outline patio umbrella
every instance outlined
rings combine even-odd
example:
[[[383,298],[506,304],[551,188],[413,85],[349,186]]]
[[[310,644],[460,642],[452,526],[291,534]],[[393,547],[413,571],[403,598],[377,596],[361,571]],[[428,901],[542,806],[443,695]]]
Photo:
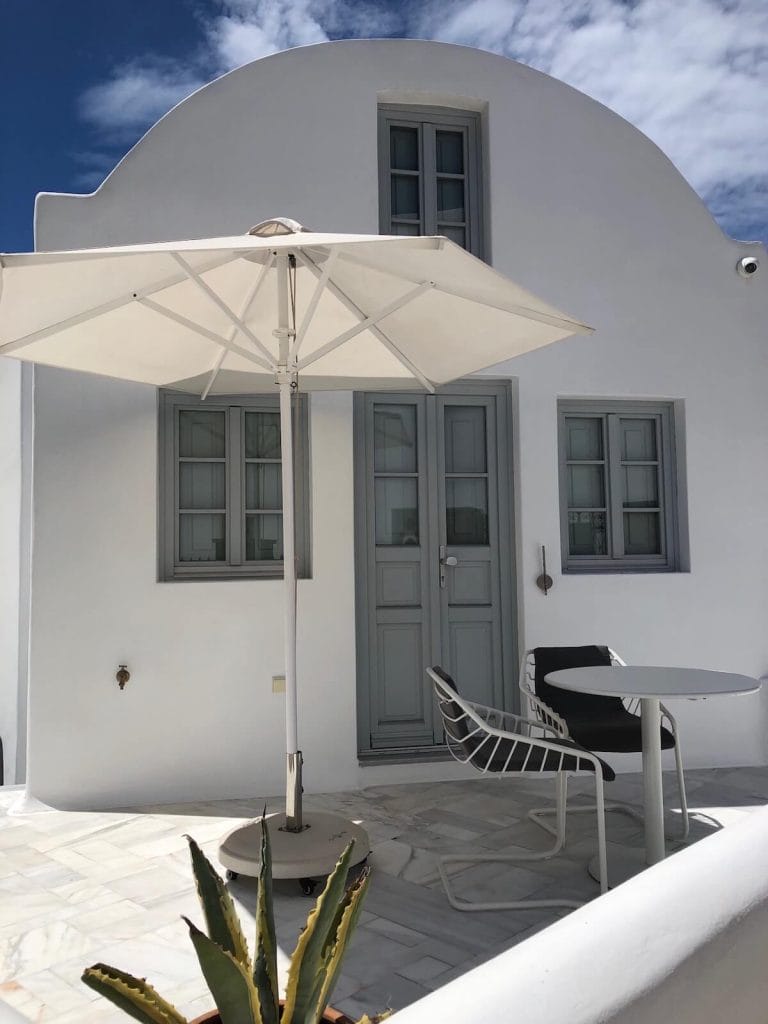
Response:
[[[308,232],[294,221],[279,217],[256,226],[248,235],[55,252],[0,256],[0,353],[17,359],[175,389],[199,395],[255,393],[279,388],[282,447],[287,779],[285,820],[280,831],[273,829],[275,870],[277,877],[299,877],[328,872],[348,838],[355,838],[359,860],[369,852],[365,832],[332,815],[302,815],[302,757],[299,749],[296,677],[296,585],[291,398],[299,389],[378,389],[414,387],[433,391],[439,385],[589,328],[548,305],[445,238],[325,234]],[[246,826],[222,844],[221,859],[232,871],[254,874],[258,871],[258,836]]]

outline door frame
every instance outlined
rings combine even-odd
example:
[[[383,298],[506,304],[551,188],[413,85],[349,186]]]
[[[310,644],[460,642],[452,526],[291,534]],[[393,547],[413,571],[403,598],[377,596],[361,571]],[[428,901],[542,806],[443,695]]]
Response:
[[[516,711],[519,706],[517,681],[519,660],[518,655],[519,615],[515,525],[517,510],[515,483],[517,470],[515,380],[494,378],[475,379],[457,381],[437,388],[434,395],[465,397],[482,396],[495,398],[497,414],[497,438],[496,451],[498,486],[499,557],[501,566],[507,565],[509,572],[500,572],[500,597],[503,710]],[[367,673],[370,662],[370,649],[367,605],[369,585],[368,558],[368,510],[366,499],[365,401],[368,394],[380,394],[384,401],[388,392],[360,392],[353,395],[353,442],[355,605],[357,728],[358,758],[365,763],[416,763],[446,758],[445,747],[408,747],[393,749],[370,749],[370,687]],[[427,396],[431,393],[423,389],[407,389],[408,394]],[[428,481],[430,488],[435,486],[434,467]]]

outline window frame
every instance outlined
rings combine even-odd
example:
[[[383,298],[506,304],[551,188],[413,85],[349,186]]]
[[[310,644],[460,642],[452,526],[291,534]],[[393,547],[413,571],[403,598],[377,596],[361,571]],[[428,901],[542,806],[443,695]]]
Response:
[[[390,142],[389,127],[417,128],[419,148],[420,207],[419,235],[431,235],[442,234],[437,222],[437,177],[434,140],[435,132],[443,129],[452,131],[461,130],[464,136],[464,160],[466,187],[465,228],[467,243],[466,250],[481,259],[486,259],[485,227],[483,216],[483,166],[481,146],[482,136],[480,114],[475,111],[441,107],[401,104],[378,104],[379,201],[379,229],[382,234],[392,234]]]
[[[681,510],[680,505],[681,479],[678,459],[674,401],[560,399],[558,403],[558,464],[562,573],[567,574],[601,574],[664,572],[681,572]],[[574,555],[570,553],[569,536],[568,474],[566,418],[602,419],[603,439],[607,550],[605,555]],[[659,509],[661,553],[650,555],[626,554],[624,550],[624,510],[622,498],[619,419],[653,419],[656,425],[656,448],[659,467]]]
[[[235,395],[209,396],[203,401],[200,396],[168,390],[158,389],[158,581],[246,579],[283,579],[283,561],[245,561],[245,449],[240,425],[246,412],[279,412],[279,397],[275,395]],[[177,417],[181,410],[222,410],[227,413],[225,451],[226,481],[225,537],[226,561],[181,563],[178,558],[179,505],[178,500],[179,472]],[[295,525],[298,578],[311,577],[309,449],[309,410],[308,395],[298,395],[293,404],[295,452],[294,459]],[[234,524],[233,509],[240,507],[239,528]]]

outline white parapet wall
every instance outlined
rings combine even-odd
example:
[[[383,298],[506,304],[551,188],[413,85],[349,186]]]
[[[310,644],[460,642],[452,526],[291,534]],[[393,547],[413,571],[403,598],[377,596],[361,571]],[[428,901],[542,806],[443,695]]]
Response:
[[[762,808],[738,823],[684,850],[400,1012],[392,1018],[399,1024],[438,1022],[446,1024],[487,1024],[492,1021],[517,1021],[526,1024],[761,1024],[768,1022],[768,875],[765,852],[768,847],[768,808]]]

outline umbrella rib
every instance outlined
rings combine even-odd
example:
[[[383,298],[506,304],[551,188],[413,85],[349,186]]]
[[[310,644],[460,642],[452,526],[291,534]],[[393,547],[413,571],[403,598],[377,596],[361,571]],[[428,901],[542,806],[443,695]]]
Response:
[[[273,357],[269,350],[246,324],[234,312],[224,301],[177,252],[172,252],[171,256],[183,270],[186,275],[224,314],[231,323],[250,340],[266,359],[271,361]]]
[[[566,329],[571,329],[572,333],[593,333],[594,329],[570,318],[550,314],[528,307],[514,304],[504,305],[498,304],[474,293],[469,289],[449,287],[436,283],[435,290],[479,304],[531,320]],[[374,261],[359,256],[350,251],[345,251],[340,255],[344,261],[362,266],[393,277],[416,284],[419,278],[380,265]]]
[[[246,318],[250,309],[258,294],[265,279],[275,260],[274,254],[270,254],[258,277],[246,298],[240,313],[241,318]],[[201,400],[205,401],[209,394],[212,387],[216,380],[227,354],[227,349],[223,348],[211,369],[208,381],[201,395]],[[233,326],[229,333],[229,341],[234,342],[238,329]]]
[[[237,354],[271,372],[275,371],[275,366],[267,362],[251,351],[241,346],[176,312],[148,298],[137,298],[139,303],[149,309],[204,337],[227,350]]]
[[[174,274],[141,290],[133,291],[47,326],[16,340],[0,346],[0,353],[7,354],[49,337],[67,329],[130,304],[135,301],[151,295],[182,282],[186,275]],[[234,255],[230,253],[224,258],[219,258],[204,267],[206,271],[220,267],[238,258],[239,254]]]
[[[435,290],[475,303],[507,313],[563,329],[569,330],[573,333],[594,333],[594,328],[568,318],[550,314],[531,308],[514,304],[504,305],[496,303],[474,293],[470,290],[452,287],[448,287],[436,284]]]
[[[313,317],[322,294],[326,286],[331,272],[339,255],[339,249],[333,249],[324,266],[321,277],[317,279],[316,286],[296,336],[291,355],[295,358]]]
[[[374,325],[370,329],[373,334],[396,359],[430,392],[435,392],[435,386],[397,347],[383,332],[378,326]],[[360,319],[365,319],[365,314],[343,290],[330,279],[327,284],[328,290],[351,312]],[[321,272],[312,259],[303,251],[296,254],[315,277],[320,277]]]
[[[415,288],[368,316],[357,324],[317,349],[298,364],[298,369],[302,370],[306,367],[385,318],[392,313],[413,301],[426,291],[434,287],[433,282],[423,282]]]
[[[217,378],[228,350],[223,347],[209,373],[209,377],[205,387],[201,395],[201,401],[206,401],[211,389]]]

